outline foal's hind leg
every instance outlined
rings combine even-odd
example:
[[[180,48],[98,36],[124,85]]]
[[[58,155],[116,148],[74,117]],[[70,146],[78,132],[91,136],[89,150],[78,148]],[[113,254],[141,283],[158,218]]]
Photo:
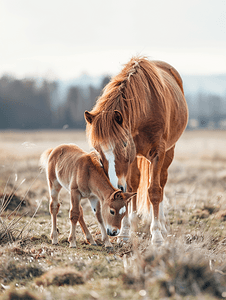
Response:
[[[80,215],[81,205],[80,207],[81,196],[80,192],[76,189],[71,189],[71,206],[69,214],[69,217],[71,221],[71,228],[68,240],[70,243],[70,247],[75,248],[76,248],[76,234],[75,236],[76,230],[76,224],[80,217]]]
[[[79,222],[83,232],[86,237],[87,242],[91,244],[92,245],[96,245],[96,244],[90,232],[85,223],[83,215],[83,209],[84,208],[80,207],[80,213]]]
[[[50,199],[50,203],[49,207],[52,221],[52,225],[51,234],[52,244],[58,244],[58,240],[57,223],[57,215],[59,211],[60,204],[58,202],[58,195],[62,187],[61,186],[56,179],[54,181],[50,180],[49,181]]]

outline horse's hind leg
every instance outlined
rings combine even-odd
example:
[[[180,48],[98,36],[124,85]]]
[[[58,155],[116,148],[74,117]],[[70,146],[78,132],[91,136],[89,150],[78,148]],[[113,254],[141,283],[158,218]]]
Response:
[[[85,221],[84,220],[83,213],[83,209],[84,208],[80,207],[80,213],[79,222],[83,232],[86,237],[87,242],[91,244],[92,245],[96,245],[96,244],[89,230],[86,225]]]
[[[49,179],[49,183],[50,199],[50,203],[49,207],[52,221],[52,225],[51,234],[52,244],[58,244],[58,240],[57,223],[57,215],[59,211],[60,204],[58,202],[58,195],[62,187],[61,186],[56,179],[52,179],[54,180]]]
[[[160,204],[163,199],[163,191],[160,182],[160,176],[162,167],[164,163],[165,157],[165,145],[163,141],[159,146],[156,152],[152,158],[151,156],[152,152],[150,153],[150,157],[146,157],[149,158],[151,163],[150,169],[151,173],[151,182],[148,190],[149,194],[150,201],[152,206],[152,219],[151,224],[152,244],[158,245],[162,244],[164,240],[161,231],[161,226],[159,212]]]
[[[173,160],[174,156],[174,151],[175,147],[174,145],[171,149],[166,152],[164,162],[161,171],[160,180],[160,184],[162,188],[163,194],[163,201],[160,203],[159,210],[159,217],[162,228],[162,233],[166,234],[167,233],[166,226],[166,221],[164,213],[164,204],[166,201],[164,198],[166,198],[164,192],[164,188],[167,181],[168,175],[168,169]]]

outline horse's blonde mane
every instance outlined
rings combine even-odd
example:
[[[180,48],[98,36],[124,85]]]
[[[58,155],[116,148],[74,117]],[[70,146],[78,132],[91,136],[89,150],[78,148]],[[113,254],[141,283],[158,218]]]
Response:
[[[102,94],[96,103],[91,112],[94,117],[92,124],[93,125],[87,124],[87,135],[92,145],[103,143],[108,145],[114,141],[121,142],[120,144],[127,142],[127,134],[129,130],[133,134],[137,124],[152,107],[152,103],[151,99],[156,99],[160,107],[164,109],[165,105],[164,98],[165,85],[161,73],[155,63],[144,57],[133,57],[124,67],[120,73],[111,79],[104,89]],[[121,126],[115,121],[114,112],[116,110],[122,114],[123,120],[123,126]]]

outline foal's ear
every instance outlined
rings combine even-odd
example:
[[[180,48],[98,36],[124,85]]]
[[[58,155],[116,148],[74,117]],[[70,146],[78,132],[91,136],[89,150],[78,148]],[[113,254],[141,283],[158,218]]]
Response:
[[[120,190],[118,190],[114,192],[113,195],[112,194],[114,200],[118,200],[118,199],[122,198],[122,191]]]
[[[122,125],[123,121],[123,118],[121,112],[117,111],[119,110],[114,110],[114,117],[116,121],[119,125]]]
[[[128,204],[132,198],[134,196],[138,194],[135,192],[132,193],[126,192],[122,194],[126,197],[125,198],[124,201]]]
[[[91,124],[93,122],[94,116],[95,115],[93,115],[89,112],[86,110],[84,114],[85,120],[88,121],[86,122]]]

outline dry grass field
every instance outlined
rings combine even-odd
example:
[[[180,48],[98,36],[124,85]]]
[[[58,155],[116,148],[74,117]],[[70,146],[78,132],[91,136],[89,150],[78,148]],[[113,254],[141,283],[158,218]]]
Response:
[[[45,149],[64,143],[75,143],[85,150],[89,150],[84,131],[48,131],[36,132],[6,131],[0,133],[0,207],[8,200],[9,206],[0,210],[0,299],[9,299],[142,299],[213,299],[226,298],[226,139],[226,131],[187,131],[177,144],[175,158],[169,170],[169,178],[166,188],[166,194],[168,201],[165,206],[168,225],[168,235],[163,246],[157,249],[151,245],[149,235],[145,230],[145,222],[141,219],[130,242],[117,244],[116,238],[110,238],[115,248],[111,251],[106,251],[101,240],[100,230],[87,201],[83,201],[85,219],[98,246],[92,246],[86,243],[79,225],[77,227],[77,249],[70,249],[67,241],[70,225],[68,216],[69,210],[69,193],[62,191],[60,197],[61,205],[58,217],[59,245],[52,245],[49,237],[51,224],[48,206],[49,200],[45,174],[39,171],[38,163],[40,155]],[[21,200],[21,207],[14,210]]]

